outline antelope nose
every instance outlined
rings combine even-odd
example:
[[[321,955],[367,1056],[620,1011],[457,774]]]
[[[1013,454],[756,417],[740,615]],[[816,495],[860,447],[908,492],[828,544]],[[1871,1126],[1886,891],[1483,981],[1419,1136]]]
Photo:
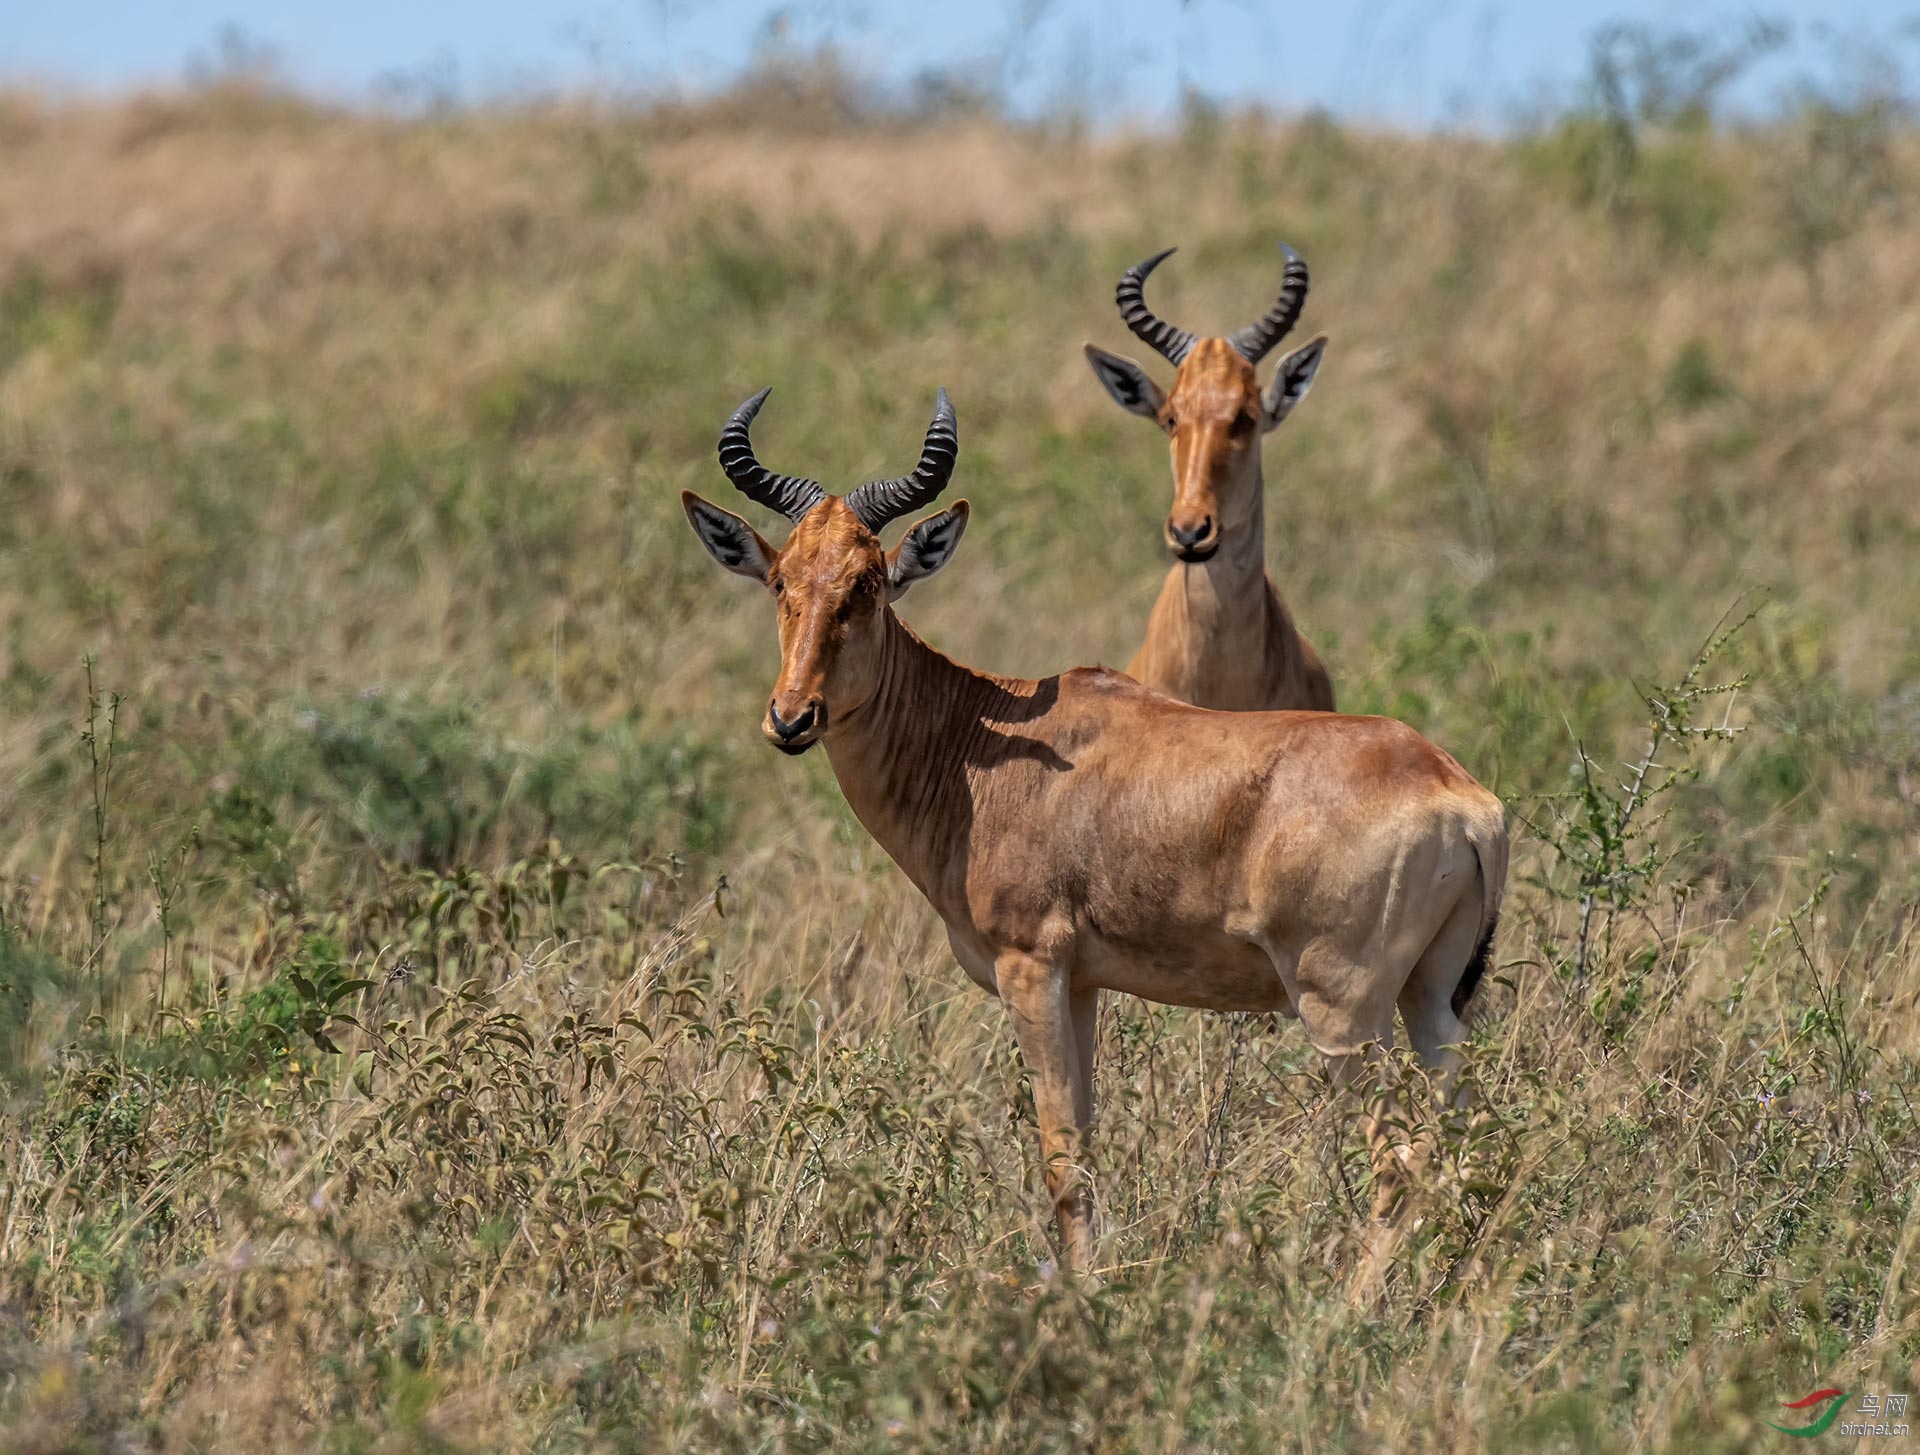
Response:
[[[1203,555],[1210,552],[1215,534],[1215,521],[1210,515],[1203,518],[1197,526],[1185,527],[1171,520],[1167,524],[1168,538],[1176,553],[1184,557]]]
[[[817,702],[809,701],[804,709],[796,718],[789,720],[782,717],[775,703],[770,700],[768,712],[768,721],[776,736],[784,741],[791,741],[809,731],[815,724],[818,717]]]

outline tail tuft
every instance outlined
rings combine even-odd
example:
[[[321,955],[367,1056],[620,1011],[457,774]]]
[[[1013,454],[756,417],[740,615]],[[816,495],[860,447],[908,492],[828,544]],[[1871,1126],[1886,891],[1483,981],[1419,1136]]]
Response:
[[[1464,1019],[1465,1014],[1489,966],[1498,917],[1497,913],[1490,918],[1469,962],[1452,994],[1450,1004],[1455,1017]]]

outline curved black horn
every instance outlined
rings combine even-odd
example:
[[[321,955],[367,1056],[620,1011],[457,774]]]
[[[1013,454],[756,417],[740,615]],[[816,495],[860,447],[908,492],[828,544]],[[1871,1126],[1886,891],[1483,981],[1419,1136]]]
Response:
[[[1177,248],[1169,248],[1126,270],[1116,287],[1115,299],[1124,322],[1134,334],[1177,366],[1182,362],[1195,342],[1195,335],[1180,329],[1156,317],[1144,302],[1143,289],[1145,278]]]
[[[1258,364],[1295,325],[1305,304],[1309,287],[1309,273],[1306,263],[1291,246],[1283,242],[1280,246],[1286,260],[1280,293],[1271,310],[1259,321],[1230,335],[1229,341],[1234,348],[1252,363]]]
[[[938,391],[934,416],[926,433],[920,460],[910,476],[872,481],[847,494],[846,503],[869,529],[877,533],[890,522],[933,501],[949,483],[957,461],[957,426],[955,414],[944,387]]]
[[[796,523],[826,496],[823,487],[814,480],[771,472],[759,463],[750,444],[749,427],[771,391],[769,386],[747,400],[731,415],[718,440],[718,457],[723,470],[734,485],[750,499],[777,511]]]

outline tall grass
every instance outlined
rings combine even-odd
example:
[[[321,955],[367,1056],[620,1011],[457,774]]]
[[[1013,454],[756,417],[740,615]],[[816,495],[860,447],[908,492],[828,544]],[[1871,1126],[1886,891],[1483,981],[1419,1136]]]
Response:
[[[112,105],[0,105],[0,1148],[0,1449],[1746,1450],[1810,1388],[1920,1392],[1915,1210],[1920,760],[1920,494],[1912,489],[1920,266],[1898,208],[1920,175],[1912,133],[1876,112],[1865,149],[1824,110],[1755,134],[1646,121],[1599,175],[1584,122],[1499,144],[1198,115],[1177,135],[1092,141],[958,113],[906,121],[821,105],[785,129],[748,104],[648,113],[565,106],[372,119],[235,84]],[[1268,446],[1274,570],[1351,708],[1407,717],[1503,794],[1524,822],[1495,977],[1470,1058],[1484,1110],[1457,1123],[1377,1309],[1341,1297],[1367,1201],[1365,1152],[1293,1027],[1118,1002],[1107,1012],[1094,1162],[1105,1278],[1077,1283],[1054,1270],[1020,1072],[1001,1014],[955,971],[931,914],[846,814],[824,762],[775,760],[753,731],[775,660],[770,613],[699,554],[674,496],[715,486],[712,437],[739,398],[778,385],[757,442],[768,462],[845,483],[905,468],[936,384],[953,391],[975,524],[956,565],[908,605],[915,627],[963,660],[1014,672],[1126,659],[1163,569],[1164,447],[1087,378],[1078,342],[1125,343],[1109,294],[1121,266],[1179,241],[1154,303],[1188,328],[1237,327],[1269,299],[1279,237],[1314,265],[1309,324],[1334,336],[1321,388]],[[1688,671],[1717,620],[1740,599],[1765,608]]]

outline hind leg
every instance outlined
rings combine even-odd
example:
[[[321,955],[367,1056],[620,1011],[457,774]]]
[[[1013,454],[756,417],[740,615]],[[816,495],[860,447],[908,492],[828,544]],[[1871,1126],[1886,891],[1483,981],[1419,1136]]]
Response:
[[[1323,941],[1307,947],[1295,968],[1295,1002],[1304,1031],[1322,1057],[1331,1082],[1342,1092],[1365,1079],[1375,1081],[1393,1042],[1392,977],[1384,976],[1351,952]],[[1376,1182],[1375,1216],[1382,1214],[1396,1198],[1403,1158],[1396,1151],[1389,1124],[1395,1120],[1393,1099],[1389,1091],[1383,1119],[1363,1110],[1358,1120],[1370,1147]],[[1361,1088],[1371,1094],[1374,1086]]]
[[[1464,1106],[1470,1102],[1457,1077],[1462,1059],[1459,1047],[1467,1037],[1466,1021],[1452,1005],[1478,949],[1482,909],[1478,894],[1463,897],[1451,911],[1409,975],[1396,1000],[1413,1050],[1449,1105]]]
[[[1405,1233],[1405,1189],[1417,1166],[1417,1151],[1400,1131],[1400,1103],[1392,1086],[1379,1075],[1387,1069],[1386,1053],[1391,1049],[1394,990],[1405,978],[1388,966],[1369,962],[1373,955],[1386,959],[1384,948],[1370,945],[1367,957],[1323,942],[1308,947],[1297,965],[1297,1005],[1304,1030],[1324,1059],[1330,1077],[1337,1088],[1354,1088],[1381,1102],[1379,1115],[1364,1109],[1359,1118],[1374,1172],[1374,1198],[1359,1254],[1349,1275],[1348,1295],[1357,1306],[1373,1303],[1384,1288],[1387,1269]]]

